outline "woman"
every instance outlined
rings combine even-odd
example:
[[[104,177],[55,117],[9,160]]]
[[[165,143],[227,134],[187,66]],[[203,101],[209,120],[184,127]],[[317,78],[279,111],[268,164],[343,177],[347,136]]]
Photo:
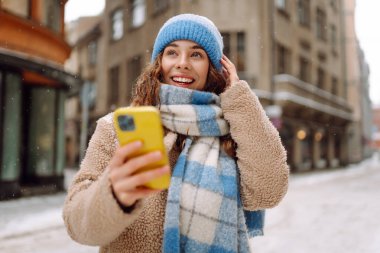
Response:
[[[85,157],[70,189],[65,203],[63,215],[68,232],[73,239],[84,244],[100,246],[101,252],[249,252],[248,235],[260,234],[262,224],[254,216],[262,213],[253,211],[276,206],[286,193],[288,182],[288,167],[286,163],[286,154],[277,132],[268,119],[258,100],[245,81],[240,81],[233,63],[222,54],[223,44],[219,31],[208,18],[192,14],[181,14],[168,20],[159,31],[153,48],[152,62],[144,71],[137,82],[133,106],[150,105],[159,107],[166,134],[164,140],[170,159],[170,167],[161,167],[148,172],[135,174],[139,169],[160,159],[162,154],[154,152],[134,158],[130,156],[142,147],[141,141],[119,147],[113,126],[111,114],[99,119],[95,133],[92,137]],[[142,187],[146,182],[171,172],[171,183],[168,190],[153,190]]]

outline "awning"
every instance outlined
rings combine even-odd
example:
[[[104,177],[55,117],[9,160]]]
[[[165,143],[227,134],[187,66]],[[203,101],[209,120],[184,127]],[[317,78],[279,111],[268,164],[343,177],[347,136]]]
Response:
[[[78,76],[69,73],[65,71],[62,66],[48,60],[26,54],[3,48],[0,48],[0,65],[4,65],[28,70],[39,74],[43,76],[57,81],[63,84],[67,91],[69,96],[79,95],[80,89],[84,81]]]

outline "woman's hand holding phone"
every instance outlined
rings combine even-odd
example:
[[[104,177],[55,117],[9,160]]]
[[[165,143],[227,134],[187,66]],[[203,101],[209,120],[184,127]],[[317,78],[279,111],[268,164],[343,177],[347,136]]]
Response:
[[[159,161],[163,155],[160,151],[155,151],[137,156],[133,156],[142,148],[143,145],[141,141],[136,141],[127,144],[117,149],[108,166],[109,172],[109,178],[113,192],[119,202],[127,207],[133,205],[137,200],[145,198],[153,194],[162,191],[159,189],[154,189],[148,188],[143,185],[152,180],[169,173],[170,169],[168,165],[152,169],[147,171],[136,173],[138,171],[142,168]]]

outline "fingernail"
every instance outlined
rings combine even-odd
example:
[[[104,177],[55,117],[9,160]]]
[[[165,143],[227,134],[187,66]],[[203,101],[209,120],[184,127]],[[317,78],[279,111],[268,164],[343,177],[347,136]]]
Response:
[[[155,153],[154,151],[152,155],[155,157],[161,157],[161,152],[159,151],[155,151]]]
[[[165,166],[160,169],[164,172],[165,172],[170,170],[169,166]]]
[[[142,142],[140,141],[137,141],[133,142],[133,145],[136,147],[141,147],[142,146]]]

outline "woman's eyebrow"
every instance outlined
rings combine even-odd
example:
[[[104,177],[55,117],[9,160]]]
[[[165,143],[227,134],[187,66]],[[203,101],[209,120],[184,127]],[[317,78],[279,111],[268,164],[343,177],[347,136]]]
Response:
[[[178,45],[174,43],[171,43],[166,46],[168,47],[178,47]]]
[[[202,47],[198,45],[195,45],[191,48],[194,49],[200,49],[204,51],[205,51]]]
[[[201,46],[197,45],[195,45],[190,48],[192,49],[200,49],[204,51],[204,50]],[[179,47],[179,45],[175,43],[171,43],[166,46],[168,47]]]

